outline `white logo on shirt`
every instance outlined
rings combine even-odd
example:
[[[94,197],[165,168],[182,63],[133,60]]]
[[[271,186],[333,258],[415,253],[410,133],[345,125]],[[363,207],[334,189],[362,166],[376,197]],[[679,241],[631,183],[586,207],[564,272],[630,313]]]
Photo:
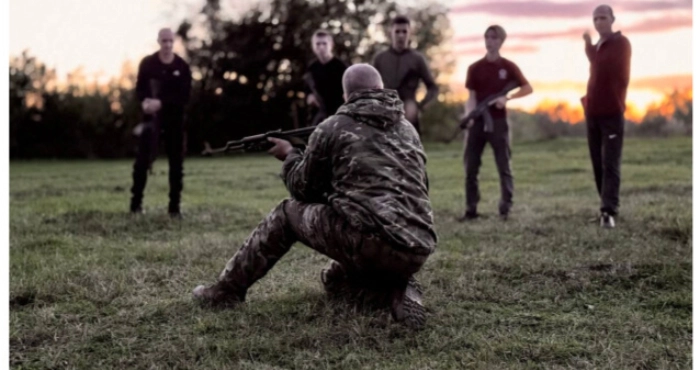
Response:
[[[179,70],[175,70],[173,73],[174,76],[179,76],[180,74]]]
[[[499,72],[499,78],[503,80],[505,80],[507,77],[507,71],[504,69],[500,69]]]

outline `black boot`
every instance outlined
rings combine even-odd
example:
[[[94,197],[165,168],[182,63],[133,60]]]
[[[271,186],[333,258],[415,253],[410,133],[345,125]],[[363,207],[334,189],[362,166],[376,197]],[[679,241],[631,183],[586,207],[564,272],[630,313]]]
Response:
[[[172,201],[169,204],[168,209],[168,213],[171,218],[176,219],[180,219],[182,218],[180,210],[179,202],[176,203]]]
[[[142,214],[143,212],[141,203],[142,199],[140,197],[132,196],[130,203],[130,213],[133,214]]]
[[[395,289],[393,293],[391,311],[393,317],[396,321],[405,323],[410,329],[422,329],[426,322],[426,310],[422,302],[422,289],[415,278],[411,277],[407,283]]]

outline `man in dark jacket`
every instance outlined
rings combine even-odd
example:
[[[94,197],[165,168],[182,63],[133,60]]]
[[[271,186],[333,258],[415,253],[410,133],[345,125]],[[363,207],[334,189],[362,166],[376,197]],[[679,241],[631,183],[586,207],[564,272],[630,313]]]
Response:
[[[403,104],[394,90],[384,90],[378,72],[366,63],[349,67],[343,77],[345,103],[338,112],[317,126],[304,153],[294,148],[285,140],[271,139],[276,145],[269,152],[284,162],[281,175],[292,197],[283,201],[261,222],[227,264],[216,283],[210,287],[198,286],[193,293],[195,298],[213,306],[230,306],[243,301],[248,288],[259,279],[298,241],[329,257],[334,261],[322,273],[322,280],[329,295],[356,287],[381,289],[395,319],[406,322],[410,327],[421,327],[426,320],[420,289],[413,277],[436,247],[437,237],[433,224],[433,215],[428,194],[428,181],[425,167],[426,159],[418,136],[412,125],[404,117]]]
[[[585,51],[590,63],[590,75],[587,88],[587,95],[582,99],[587,123],[589,150],[597,188],[601,198],[600,223],[603,228],[614,228],[619,204],[619,192],[621,177],[621,160],[623,143],[625,102],[630,76],[631,46],[629,40],[619,32],[612,32],[612,25],[615,19],[612,8],[606,5],[601,5],[594,10],[593,19],[595,27],[600,36],[598,41],[594,46],[588,33],[584,33]]]
[[[307,97],[307,104],[317,107],[317,112],[311,121],[311,125],[315,126],[331,115],[335,114],[337,110],[343,103],[343,98],[342,77],[347,67],[345,63],[333,55],[333,39],[331,34],[324,30],[317,30],[312,37],[312,48],[316,58],[309,66],[305,78],[307,85],[306,89]]]
[[[183,166],[185,151],[184,109],[189,99],[191,84],[191,74],[189,66],[184,60],[173,52],[174,33],[169,29],[161,29],[158,34],[159,51],[144,58],[139,65],[136,89],[137,98],[141,103],[146,123],[140,131],[137,156],[133,168],[133,181],[130,209],[131,213],[141,213],[143,196],[147,180],[148,171],[157,155],[161,130],[165,136],[166,148],[169,161],[169,181],[170,187],[168,211],[171,217],[180,218],[180,198],[183,187]]]

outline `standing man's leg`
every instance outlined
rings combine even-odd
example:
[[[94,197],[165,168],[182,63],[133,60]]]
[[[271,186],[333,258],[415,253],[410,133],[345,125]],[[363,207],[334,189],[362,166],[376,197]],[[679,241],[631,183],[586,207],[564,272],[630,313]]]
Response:
[[[412,124],[420,137],[422,134],[419,119],[419,111],[418,106],[416,101],[412,100],[405,100],[404,102],[405,116],[408,121]]]
[[[508,215],[512,206],[513,190],[514,192],[513,178],[510,164],[511,154],[509,130],[507,121],[503,119],[494,121],[494,131],[490,136],[490,142],[493,149],[496,163],[499,174],[501,191],[501,197],[499,205],[499,213],[504,220]]]
[[[612,216],[616,216],[618,212],[619,202],[619,192],[621,180],[621,161],[624,131],[624,115],[607,118],[601,121],[602,143],[602,173],[601,212],[606,213]]]
[[[145,124],[140,136],[138,146],[136,159],[133,166],[132,175],[133,182],[131,190],[132,196],[130,204],[130,210],[133,214],[142,212],[142,203],[144,190],[147,182],[148,171],[152,163],[152,160],[157,156],[159,135],[159,127],[157,122],[153,121]]]
[[[465,182],[466,204],[466,212],[464,216],[467,219],[477,217],[477,206],[480,199],[480,194],[478,186],[478,175],[481,162],[481,158],[487,140],[483,131],[483,124],[474,123],[474,125],[465,132],[465,143],[463,157],[463,161],[466,178]]]
[[[419,115],[417,114],[415,117],[413,122],[412,123],[417,132],[419,137],[422,137],[422,129]]]
[[[166,138],[166,150],[169,162],[169,200],[168,211],[171,216],[176,217],[180,216],[180,209],[181,193],[183,189],[183,167],[185,152],[185,131],[182,117],[168,117],[165,130]]]
[[[602,134],[600,124],[600,119],[588,117],[586,119],[588,143],[590,157],[592,164],[596,186],[599,195],[602,195],[603,167],[602,148]]]

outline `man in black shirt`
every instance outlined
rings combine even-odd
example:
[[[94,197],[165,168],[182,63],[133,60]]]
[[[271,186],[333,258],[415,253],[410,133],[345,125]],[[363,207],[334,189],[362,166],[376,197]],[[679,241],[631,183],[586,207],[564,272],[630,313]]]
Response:
[[[184,109],[189,99],[191,84],[191,74],[189,66],[184,60],[173,52],[174,33],[168,28],[159,31],[158,35],[159,51],[142,59],[139,67],[136,88],[137,99],[141,102],[145,124],[140,134],[137,156],[133,168],[133,182],[130,209],[131,213],[142,213],[143,192],[147,181],[147,172],[157,155],[159,139],[162,130],[165,137],[166,149],[169,161],[169,181],[170,187],[168,211],[171,217],[180,218],[180,195],[183,188],[183,165],[185,150]]]
[[[391,35],[392,41],[391,48],[377,54],[374,59],[372,64],[381,74],[385,88],[397,90],[400,97],[403,102],[406,117],[416,129],[420,136],[421,132],[419,120],[419,112],[423,110],[425,106],[438,96],[439,90],[429,69],[424,56],[416,50],[410,48],[410,20],[404,16],[397,16],[392,21]],[[428,92],[421,102],[416,102],[416,92],[421,79],[426,86]]]
[[[313,118],[311,124],[315,126],[326,118],[336,113],[337,109],[342,105],[344,101],[343,97],[342,78],[347,66],[344,62],[333,56],[332,52],[333,44],[333,40],[330,34],[324,30],[317,30],[312,37],[312,48],[317,59],[309,65],[305,80],[307,84],[307,104],[315,106],[318,110],[316,114]]]

